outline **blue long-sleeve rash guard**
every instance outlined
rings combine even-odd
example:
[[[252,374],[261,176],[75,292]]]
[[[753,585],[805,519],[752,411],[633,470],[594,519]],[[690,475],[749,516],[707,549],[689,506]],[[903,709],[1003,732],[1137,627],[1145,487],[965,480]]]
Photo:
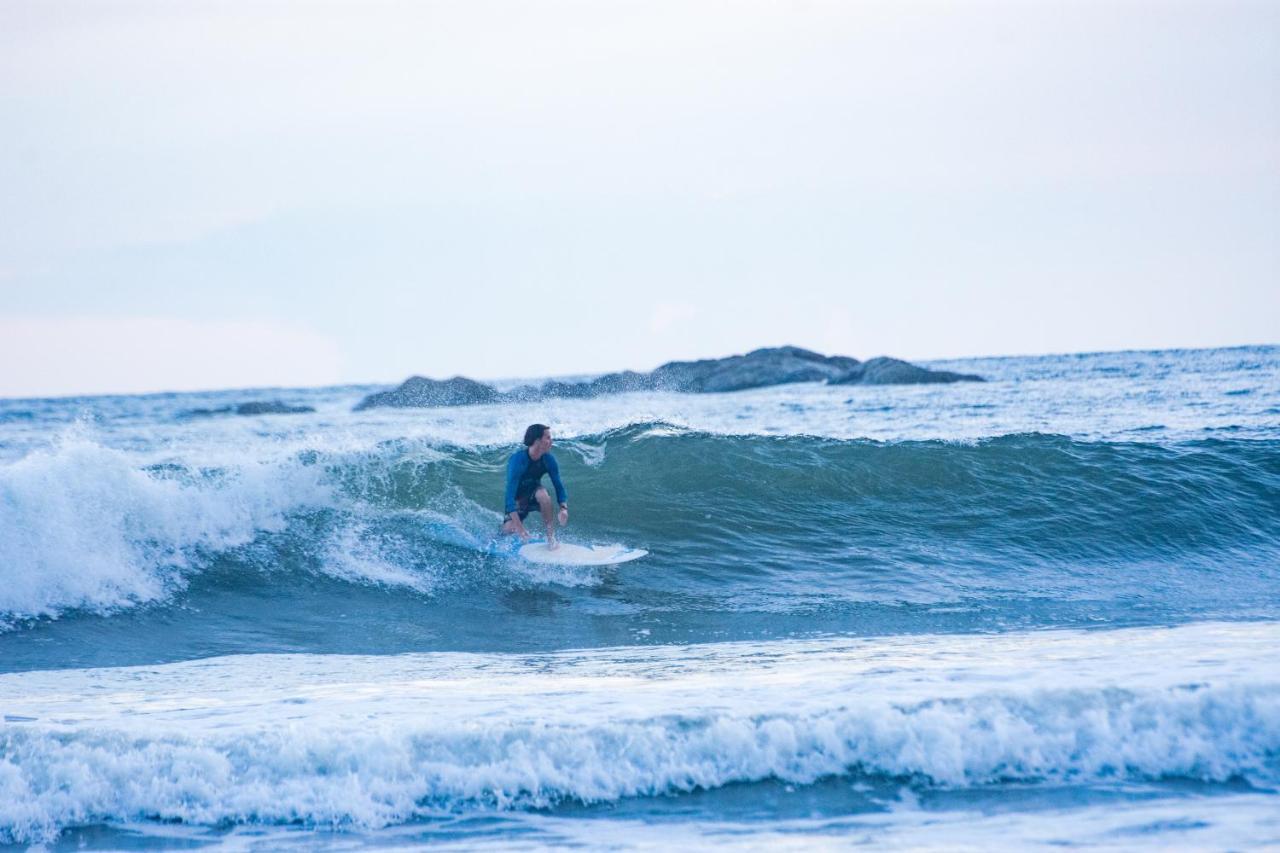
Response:
[[[517,494],[532,494],[539,485],[544,472],[549,475],[555,490],[558,503],[567,503],[567,494],[560,477],[558,464],[551,453],[545,453],[536,461],[531,459],[527,449],[515,453],[510,458],[507,466],[505,500],[504,504],[506,515],[517,510],[516,502]]]

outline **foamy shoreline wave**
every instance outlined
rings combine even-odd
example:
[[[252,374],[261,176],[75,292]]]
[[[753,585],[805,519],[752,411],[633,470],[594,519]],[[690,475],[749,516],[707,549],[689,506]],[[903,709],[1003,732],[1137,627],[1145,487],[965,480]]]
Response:
[[[803,785],[830,776],[898,779],[913,786],[958,788],[1017,783],[1083,784],[1176,778],[1273,786],[1280,780],[1280,680],[1270,656],[1280,638],[1276,623],[1231,623],[1110,631],[1064,631],[872,640],[841,639],[592,650],[539,656],[438,654],[380,657],[250,655],[143,668],[56,671],[0,676],[0,834],[13,841],[47,841],[68,825],[160,820],[205,825],[298,823],[320,826],[382,827],[449,811],[542,808],[564,801],[603,802],[772,779]]]

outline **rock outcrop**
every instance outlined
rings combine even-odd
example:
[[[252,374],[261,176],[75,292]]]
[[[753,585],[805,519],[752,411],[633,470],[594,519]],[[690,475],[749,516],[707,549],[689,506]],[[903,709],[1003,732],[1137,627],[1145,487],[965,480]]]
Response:
[[[490,386],[461,376],[442,381],[415,376],[408,379],[395,389],[369,395],[355,407],[356,411],[379,407],[424,407],[453,406],[497,402],[502,400],[507,396]]]
[[[659,367],[651,375],[661,389],[692,393],[724,392],[798,382],[833,381],[859,365],[857,359],[841,356],[826,356],[796,347],[760,348],[744,355],[688,362],[670,362]]]
[[[236,415],[249,416],[271,414],[291,414],[310,413],[316,410],[310,406],[296,406],[287,404],[279,400],[269,401],[247,401],[234,406],[226,406],[210,409],[193,409],[180,413],[179,417],[187,418],[206,417],[226,415]]]
[[[669,362],[648,373],[629,371],[608,374],[583,383],[547,382],[539,388],[527,386],[510,393],[521,400],[545,397],[593,397],[603,394],[650,390],[696,393],[726,392],[798,382],[835,381],[861,364],[855,359],[842,356],[826,356],[796,347],[787,346],[754,350],[746,354],[717,359]]]
[[[830,384],[850,384],[873,385],[900,384],[950,383],[964,381],[985,381],[981,376],[926,369],[901,360],[888,357],[877,357],[862,363],[841,378],[831,381]]]
[[[236,406],[234,413],[238,415],[292,414],[310,413],[316,410],[310,406],[296,406],[287,404],[279,400],[270,401],[254,401],[242,403]]]
[[[727,392],[799,382],[825,382],[831,384],[903,384],[983,381],[981,377],[944,371],[933,371],[896,359],[881,357],[862,362],[850,357],[824,355],[793,346],[759,349],[743,355],[693,361],[669,362],[648,373],[629,371],[607,374],[585,382],[549,381],[540,386],[524,386],[505,393],[461,376],[442,382],[414,376],[394,390],[369,395],[357,405],[356,410],[385,406],[406,407],[448,406],[500,402],[529,401],[550,398],[588,398],[608,394],[653,390],[686,393]]]

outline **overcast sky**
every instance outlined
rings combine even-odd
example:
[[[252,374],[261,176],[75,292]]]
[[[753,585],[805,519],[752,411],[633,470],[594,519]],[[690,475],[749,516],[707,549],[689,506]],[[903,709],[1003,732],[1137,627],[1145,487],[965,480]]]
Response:
[[[396,381],[412,374],[485,378],[597,372],[788,343],[863,358],[884,354],[907,358],[1280,342],[1280,4],[1143,2],[887,3],[830,2],[579,2],[125,3],[0,0],[0,396]]]

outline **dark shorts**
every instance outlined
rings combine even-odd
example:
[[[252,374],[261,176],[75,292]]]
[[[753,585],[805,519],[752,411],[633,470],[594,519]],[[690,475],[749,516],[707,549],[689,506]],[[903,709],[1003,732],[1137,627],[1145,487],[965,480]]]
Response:
[[[534,495],[538,489],[535,490],[527,494],[517,494],[516,499],[516,507],[520,520],[523,521],[529,513],[538,510],[538,505]]]

